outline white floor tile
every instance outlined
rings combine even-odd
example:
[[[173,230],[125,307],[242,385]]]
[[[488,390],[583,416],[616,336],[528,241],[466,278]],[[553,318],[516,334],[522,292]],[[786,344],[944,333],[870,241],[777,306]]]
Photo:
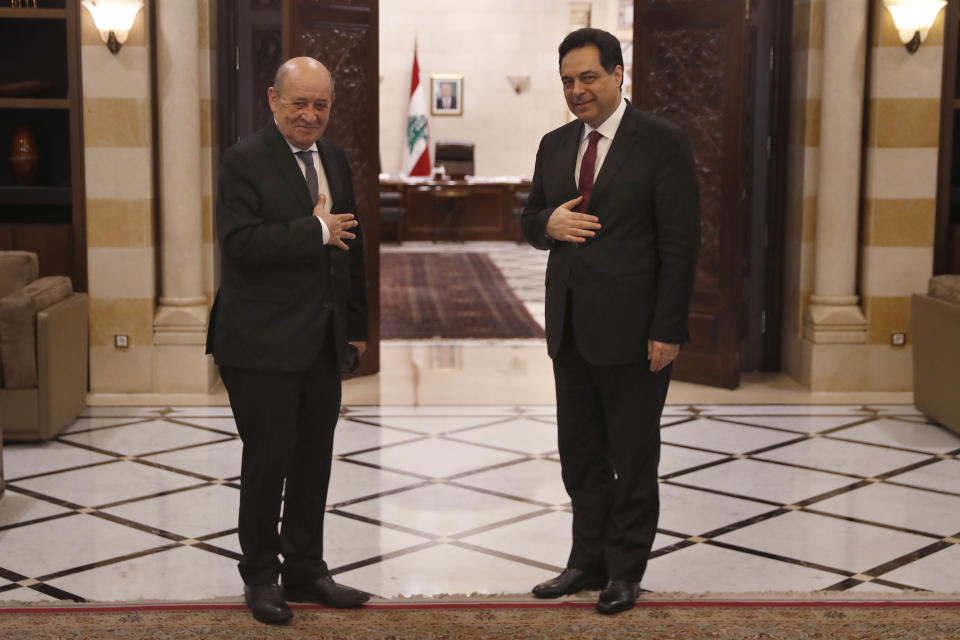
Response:
[[[30,588],[22,587],[0,593],[0,601],[7,603],[15,602],[36,603],[52,603],[61,602],[56,598],[52,597]]]
[[[129,415],[121,417],[79,417],[61,431],[61,435],[105,427],[119,426],[145,422],[144,416]]]
[[[196,600],[212,598],[224,598],[239,599],[243,592],[243,584],[235,560],[199,549],[188,547],[180,547],[169,550],[101,567],[51,580],[50,584],[93,601],[170,600]]]
[[[774,507],[761,503],[727,497],[663,483],[660,487],[660,495],[661,509],[659,523],[660,528],[684,534],[689,536],[698,535],[772,511]]]
[[[9,488],[0,501],[0,527],[18,523],[31,521],[36,519],[67,512],[70,510],[52,503],[17,493]]]
[[[160,420],[156,420],[122,427],[107,428],[83,433],[74,434],[62,437],[63,440],[91,446],[103,450],[123,455],[138,455],[223,439],[224,435]]]
[[[877,582],[865,582],[846,590],[845,593],[863,593],[884,594],[882,593],[894,594],[903,593],[902,590],[876,583]]]
[[[145,456],[144,460],[218,479],[234,478],[240,476],[242,455],[242,442],[238,439],[234,439],[155,455]]]
[[[708,487],[742,496],[750,496],[786,504],[792,504],[855,483],[854,479],[827,473],[798,469],[776,464],[750,460],[735,460],[730,462],[676,477],[673,482],[693,486]]]
[[[913,406],[909,405],[874,404],[873,404],[868,404],[867,408],[875,410],[879,413],[883,414],[894,415],[922,416],[925,415]]]
[[[705,418],[663,428],[661,432],[661,440],[665,443],[684,445],[728,453],[744,453],[797,438],[796,434],[782,432],[758,427],[738,425]]]
[[[551,460],[537,459],[522,462],[479,473],[461,477],[455,481],[459,484],[473,486],[552,505],[564,505],[569,503],[570,499],[563,486],[560,465]]]
[[[204,542],[222,549],[228,550],[238,554],[242,554],[237,533],[234,533],[223,536],[206,540]]]
[[[851,473],[867,477],[879,475],[929,458],[927,455],[825,438],[815,438],[755,455],[757,459],[772,460],[837,472]]]
[[[4,474],[7,481],[14,481],[18,478],[74,467],[112,460],[116,458],[55,441],[50,441],[40,444],[5,444],[3,448]]]
[[[195,407],[173,407],[167,415],[179,419],[185,416],[197,417],[198,416],[214,416],[233,417],[231,406],[197,406]]]
[[[19,482],[17,486],[84,506],[92,507],[198,484],[198,479],[132,462],[122,461],[92,468],[65,472]]]
[[[827,416],[817,415],[795,416],[781,416],[777,415],[767,416],[739,416],[729,415],[722,418],[744,424],[772,427],[809,434],[818,433],[862,421],[867,415],[853,416]]]
[[[894,447],[938,453],[945,453],[960,449],[960,437],[940,426],[886,418],[881,418],[865,424],[835,432],[831,437],[862,441]]]
[[[771,404],[743,405],[736,404],[732,405],[695,405],[701,412],[708,415],[738,416],[755,415],[843,415],[871,415],[860,405],[805,405]]]
[[[942,460],[890,478],[894,482],[941,490],[960,494],[960,460],[951,459],[949,460]]]
[[[955,594],[960,592],[960,546],[954,545],[880,576],[884,579],[938,592]]]
[[[81,412],[81,417],[113,417],[146,416],[156,417],[163,413],[164,408],[155,406],[149,407],[137,407],[133,406],[109,407],[104,406],[102,407],[88,407]]]
[[[86,514],[79,514],[62,519],[55,527],[46,522],[0,531],[0,566],[33,578],[131,553],[169,544],[169,540]]]
[[[420,483],[422,480],[413,477],[386,471],[379,470],[345,461],[333,460],[327,500],[329,506],[363,497],[378,494],[395,489]]]
[[[854,518],[881,523],[943,536],[951,536],[960,532],[960,497],[951,496],[920,490],[880,483],[867,486],[811,505],[812,509],[849,516]]]
[[[237,527],[239,503],[239,490],[221,485],[214,485],[129,503],[106,509],[104,511],[135,522],[190,538],[197,538]]]
[[[658,471],[659,475],[663,476],[711,462],[723,459],[727,456],[666,444],[662,444],[661,449],[660,461]]]
[[[335,431],[334,450],[335,456],[409,440],[416,439],[418,435],[403,431],[375,426],[349,420],[341,419],[338,423]]]
[[[382,415],[378,418],[371,417],[369,421],[378,423],[382,426],[400,428],[426,434],[438,434],[456,431],[467,428],[491,424],[503,421],[505,417],[497,415],[476,416],[454,415],[432,415],[392,416]]]
[[[555,426],[543,422],[522,418],[486,427],[482,427],[461,432],[448,436],[457,440],[471,442],[509,449],[531,454],[549,453],[558,450],[557,431]]]
[[[343,566],[428,542],[428,539],[332,514],[326,514],[324,526],[324,559],[332,571]]]
[[[490,417],[490,422],[507,416],[516,415],[516,407],[512,405],[456,405],[392,405],[356,406],[346,407],[345,418],[362,417],[382,418],[391,422],[393,418],[426,417]],[[544,405],[536,408],[541,411],[548,410]]]
[[[819,515],[801,512],[790,512],[720,536],[716,540],[748,548],[815,563],[855,573],[861,573],[927,546],[935,541],[930,538]]]
[[[230,435],[239,435],[235,420],[232,416],[228,417],[213,417],[169,416],[178,422],[218,430]]]
[[[555,511],[471,536],[462,540],[467,543],[552,565],[561,571],[566,566],[571,544],[572,513]]]
[[[520,459],[520,455],[477,446],[436,439],[430,439],[406,444],[402,444],[376,451],[350,456],[351,459],[363,461],[386,468],[435,477],[444,477],[513,460]]]
[[[446,485],[432,485],[343,507],[343,511],[440,537],[453,535],[536,511],[541,508],[533,505]]]
[[[710,592],[746,592],[791,590],[798,591],[810,591],[822,589],[842,580],[844,576],[704,544],[696,544],[687,548],[652,559],[648,565],[646,575],[641,584],[643,588],[655,591],[698,593]]]
[[[405,555],[338,575],[336,581],[385,597],[421,595],[434,596],[445,594],[471,594],[528,593],[532,586],[553,576],[554,572],[507,560],[486,554],[449,545],[440,546]]]

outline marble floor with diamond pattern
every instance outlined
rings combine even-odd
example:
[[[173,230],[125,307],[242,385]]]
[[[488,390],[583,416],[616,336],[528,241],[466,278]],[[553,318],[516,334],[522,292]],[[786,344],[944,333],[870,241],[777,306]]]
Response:
[[[642,588],[655,592],[835,591],[894,594],[912,590],[960,593],[960,437],[924,419],[900,394],[811,394],[783,376],[731,391],[673,382],[662,422],[660,529]],[[560,477],[550,366],[543,340],[482,342],[392,341],[381,344],[381,374],[348,381],[336,441],[325,535],[326,560],[339,581],[383,597],[464,593],[524,593],[565,566],[572,518]],[[0,501],[0,601],[240,599],[236,529],[241,446],[231,412],[221,392],[208,406],[92,407],[50,443],[3,445],[7,493]],[[543,323],[543,276],[547,254],[514,243],[406,244],[386,251],[483,251],[489,255],[535,320]]]
[[[658,592],[852,591],[896,594],[907,590],[960,592],[960,438],[903,405],[667,405],[662,421],[661,520],[643,589]],[[4,445],[7,491],[0,503],[0,600],[192,600],[240,597],[236,525],[240,445],[229,407],[94,408],[49,443]],[[338,426],[326,529],[327,560],[338,580],[381,596],[456,593],[521,593],[565,566],[571,518],[557,460],[554,407],[547,405],[431,406],[345,406]]]

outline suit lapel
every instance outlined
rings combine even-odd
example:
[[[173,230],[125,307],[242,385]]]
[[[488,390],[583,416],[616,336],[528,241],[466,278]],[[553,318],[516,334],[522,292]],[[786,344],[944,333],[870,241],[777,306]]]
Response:
[[[605,189],[636,145],[636,125],[634,108],[629,103],[601,167],[591,192],[590,211],[595,211],[595,204],[601,199]]]
[[[317,146],[323,170],[325,174],[331,197],[331,212],[338,212],[337,206],[343,206],[344,200],[343,198],[342,187],[343,182],[340,170],[337,163],[333,162],[332,155],[324,138],[317,139]]]
[[[579,148],[583,133],[584,127],[581,122],[578,126],[574,126],[570,128],[570,134],[565,136],[558,150],[558,162],[561,163],[559,167],[560,171],[559,175],[565,176],[563,187],[564,192],[570,194],[570,198],[575,198],[578,192],[575,175],[576,169],[576,164]]]
[[[283,136],[277,128],[275,123],[270,122],[269,148],[273,160],[277,165],[298,200],[308,213],[314,209],[310,202],[310,196],[307,185],[296,159],[291,151],[289,146]]]

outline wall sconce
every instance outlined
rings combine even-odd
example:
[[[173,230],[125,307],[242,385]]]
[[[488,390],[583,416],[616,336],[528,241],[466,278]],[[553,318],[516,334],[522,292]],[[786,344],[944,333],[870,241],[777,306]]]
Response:
[[[516,76],[509,76],[508,74],[507,79],[517,95],[529,89],[530,85],[530,75]]]
[[[89,11],[100,34],[111,53],[116,54],[127,39],[129,32],[138,13],[143,6],[143,0],[83,0],[82,5]]]
[[[946,0],[884,0],[884,4],[891,14],[901,40],[911,54],[915,52],[927,35],[941,9],[947,4]]]

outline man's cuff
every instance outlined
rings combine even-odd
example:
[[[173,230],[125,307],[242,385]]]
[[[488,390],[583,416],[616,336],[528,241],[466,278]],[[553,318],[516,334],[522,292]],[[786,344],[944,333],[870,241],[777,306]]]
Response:
[[[324,245],[328,244],[331,236],[329,229],[324,221],[318,216],[315,216],[321,225],[322,229],[323,243]]]

